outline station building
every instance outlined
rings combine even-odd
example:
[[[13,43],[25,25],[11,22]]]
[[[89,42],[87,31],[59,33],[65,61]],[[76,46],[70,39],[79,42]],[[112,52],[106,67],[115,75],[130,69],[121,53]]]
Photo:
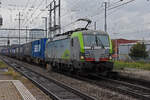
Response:
[[[132,43],[136,43],[140,40],[130,40],[124,39],[120,38],[122,39],[113,39],[112,41],[114,48],[114,54],[112,55],[113,59],[118,60],[119,60],[119,54],[120,50],[119,49],[120,45]]]
[[[129,55],[131,47],[135,44],[137,43],[128,43],[126,44],[120,44],[118,48],[118,52],[119,60],[130,60],[131,59]],[[149,56],[147,59],[148,60],[150,60],[150,41],[139,41],[137,42],[142,42],[140,43],[144,42],[144,43],[146,46],[146,51],[148,52]],[[140,60],[140,59],[139,58],[139,60]],[[145,58],[145,60],[146,60],[146,59]]]
[[[143,41],[146,46],[146,51],[148,52],[149,56],[148,60],[149,58],[150,60],[150,40],[134,40],[120,39],[115,39],[113,40],[112,40],[114,47],[114,54],[112,56],[114,60],[130,60],[131,59],[129,55],[131,47],[138,42],[141,42],[142,43]]]

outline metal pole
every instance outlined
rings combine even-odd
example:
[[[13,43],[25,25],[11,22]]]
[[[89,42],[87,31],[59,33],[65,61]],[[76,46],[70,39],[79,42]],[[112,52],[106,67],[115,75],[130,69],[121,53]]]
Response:
[[[26,44],[27,42],[27,25],[26,27]]]
[[[7,43],[7,47],[9,47],[10,43],[9,37],[9,33],[8,32],[8,36],[7,39],[8,37]]]
[[[46,39],[48,37],[47,30],[47,16],[45,19],[45,27]]]
[[[60,9],[61,11],[60,5],[61,7],[61,1],[59,0],[58,3],[60,4],[55,4],[57,3],[56,0],[53,0],[50,4],[49,17],[49,32],[50,36],[55,35],[57,29],[59,29],[60,34],[61,32],[61,12]],[[59,8],[59,12],[57,15],[56,12],[56,8]],[[58,19],[58,23],[56,19],[56,17]]]
[[[107,32],[107,2],[103,2],[105,3],[105,24],[104,29],[105,27],[105,32]]]
[[[41,17],[45,19],[45,37],[47,38],[48,37],[47,30],[47,17]]]
[[[20,54],[20,19],[21,21],[20,17],[21,15],[19,11],[19,56]]]
[[[96,21],[94,24],[94,29],[95,31],[97,26],[96,25]]]
[[[118,47],[117,40],[116,38],[116,42],[115,45],[116,43],[116,48],[115,52],[116,56],[116,61],[118,58],[118,52],[117,54],[118,48],[117,50]]]
[[[51,33],[52,21],[52,3],[50,3],[50,7],[49,16],[49,34],[48,39],[50,35],[51,37]]]
[[[54,28],[56,24],[56,8],[55,10],[56,6],[56,1],[54,0]]]
[[[61,32],[61,0],[59,0],[59,35]]]
[[[56,33],[56,1],[54,0],[54,23],[53,28],[55,28],[53,32],[53,37]]]

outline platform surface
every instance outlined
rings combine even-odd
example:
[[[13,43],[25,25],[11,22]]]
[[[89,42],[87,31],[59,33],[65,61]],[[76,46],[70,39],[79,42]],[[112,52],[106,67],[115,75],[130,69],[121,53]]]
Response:
[[[37,100],[35,98],[28,90],[19,80],[0,80],[0,100]]]
[[[131,68],[125,68],[122,70],[116,70],[117,73],[118,71],[120,75],[132,78],[142,79],[148,81],[150,81],[150,71],[146,70],[139,69]]]

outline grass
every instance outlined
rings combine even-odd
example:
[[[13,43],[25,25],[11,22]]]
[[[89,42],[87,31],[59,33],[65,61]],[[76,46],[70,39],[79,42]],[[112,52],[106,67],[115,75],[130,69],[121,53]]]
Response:
[[[15,80],[20,79],[21,75],[13,70],[14,69],[9,67],[8,70],[9,71],[4,73],[5,75],[9,75],[13,77]]]
[[[12,76],[14,80],[19,80],[23,82],[29,81],[24,77],[22,76],[18,73],[12,68],[8,66],[8,65],[1,61],[0,62],[0,69],[8,68],[8,72],[4,72],[3,74]]]
[[[13,70],[14,69],[8,66],[8,65],[1,61],[0,62],[0,69],[8,68],[8,72],[4,72],[5,75],[9,75],[13,77],[15,80],[20,78],[21,76],[21,75]]]
[[[0,68],[8,68],[8,67],[4,62],[0,61]]]
[[[114,64],[114,68],[118,70],[120,70],[126,68],[133,68],[140,69],[149,70],[150,72],[150,63],[140,62],[126,62],[120,61],[116,61]]]

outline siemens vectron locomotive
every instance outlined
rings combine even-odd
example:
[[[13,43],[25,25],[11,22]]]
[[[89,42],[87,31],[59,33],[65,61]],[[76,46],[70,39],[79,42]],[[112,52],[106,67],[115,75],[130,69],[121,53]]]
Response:
[[[98,73],[104,73],[111,72],[113,68],[113,62],[110,61],[110,59],[112,51],[112,47],[111,40],[108,34],[102,31],[90,30],[86,28],[78,28],[78,29],[66,32],[67,33],[59,34],[54,36],[53,39],[46,39],[46,38],[30,42],[26,44],[23,44],[19,46],[15,46],[3,49],[1,52],[2,54],[23,60],[27,60],[28,62],[32,62],[39,63],[45,65],[49,68],[55,69],[55,70],[79,72]],[[82,19],[81,19],[79,20],[84,20]],[[87,22],[90,23],[90,22],[91,21]]]
[[[50,64],[53,68],[55,68],[59,70],[81,71],[92,72],[96,72],[100,73],[112,71],[113,67],[113,63],[111,62],[110,61],[110,55],[112,52],[112,46],[111,41],[108,34],[104,32],[100,31],[90,30],[81,29],[77,29],[77,30],[66,33],[55,37],[52,41],[48,41],[46,47],[45,55],[46,57],[46,62]]]

